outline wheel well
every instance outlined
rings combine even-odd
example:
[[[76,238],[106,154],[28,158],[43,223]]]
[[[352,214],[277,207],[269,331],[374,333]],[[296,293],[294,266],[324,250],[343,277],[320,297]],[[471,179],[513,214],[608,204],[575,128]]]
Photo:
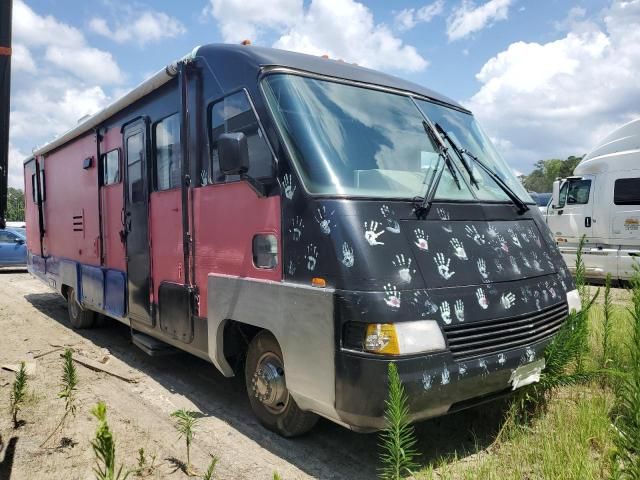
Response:
[[[232,368],[237,374],[243,367],[248,347],[252,339],[260,332],[265,329],[233,320],[227,320],[224,328],[223,339],[224,351],[223,349],[224,357]]]
[[[68,300],[69,291],[73,290],[71,289],[73,288],[65,284],[64,283],[61,287],[61,293],[66,300]]]

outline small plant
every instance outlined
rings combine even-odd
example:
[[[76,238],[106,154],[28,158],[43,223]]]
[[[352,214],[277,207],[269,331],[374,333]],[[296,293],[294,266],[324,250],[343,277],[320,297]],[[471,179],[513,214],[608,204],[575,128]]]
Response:
[[[185,472],[188,476],[193,474],[191,469],[190,456],[190,447],[194,437],[198,419],[193,412],[188,411],[184,409],[179,409],[170,415],[176,419],[175,427],[179,434],[179,438],[185,438],[186,447],[187,461],[185,467]]]
[[[20,427],[21,423],[18,419],[18,416],[25,402],[27,391],[26,389],[27,385],[27,377],[25,363],[21,362],[20,366],[15,376],[10,398],[10,409],[15,430]]]
[[[219,460],[216,456],[212,455],[209,456],[211,456],[211,460],[208,467],[205,472],[203,476],[203,480],[211,480],[214,478],[213,475],[215,471],[215,469]]]
[[[116,470],[115,440],[108,426],[106,414],[107,408],[105,402],[100,402],[90,411],[99,421],[94,440],[91,443],[96,459],[96,466],[94,470],[97,480],[124,480],[128,477],[130,472],[123,473],[123,466]]]
[[[273,473],[273,479],[271,480],[282,480],[281,476],[276,472]]]
[[[607,368],[612,359],[611,358],[611,339],[613,316],[613,303],[611,293],[611,275],[608,273],[606,277],[603,304],[603,326],[602,349],[602,354],[600,366],[603,369]]]
[[[78,374],[73,359],[73,351],[70,349],[66,349],[63,356],[64,360],[63,365],[63,371],[61,379],[61,390],[58,394],[58,397],[65,400],[65,411],[60,421],[54,430],[40,446],[43,447],[53,436],[57,431],[63,427],[65,421],[69,415],[75,416],[76,408],[76,394],[78,382]]]
[[[151,455],[151,463],[148,462],[145,450],[142,447],[138,449],[137,467],[135,471],[135,475],[141,477],[150,475],[154,471],[155,465],[155,455]]]
[[[640,479],[640,269],[634,265],[635,273],[631,282],[632,288],[632,300],[630,310],[632,321],[632,331],[630,340],[627,345],[630,361],[626,371],[616,391],[615,425],[617,433],[615,441],[617,450],[614,454],[614,478],[627,479]]]
[[[416,444],[414,429],[409,422],[409,414],[406,394],[398,373],[395,363],[391,362],[388,366],[388,397],[386,401],[385,418],[386,426],[381,435],[381,441],[380,445],[383,451],[380,458],[383,465],[380,469],[380,478],[387,480],[398,480],[412,473],[418,466],[414,459],[418,455],[414,448]]]

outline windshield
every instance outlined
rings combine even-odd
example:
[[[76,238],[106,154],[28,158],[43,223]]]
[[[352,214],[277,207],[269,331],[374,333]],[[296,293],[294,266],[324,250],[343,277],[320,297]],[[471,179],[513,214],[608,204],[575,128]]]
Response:
[[[308,191],[314,194],[396,198],[411,198],[423,196],[438,164],[438,154],[425,131],[423,114],[409,96],[402,95],[291,74],[271,74],[264,79],[263,84],[266,100]],[[460,171],[455,171],[460,178],[459,187],[445,167],[436,194],[438,199],[473,200],[474,196],[462,179]],[[489,198],[506,198],[503,193]]]

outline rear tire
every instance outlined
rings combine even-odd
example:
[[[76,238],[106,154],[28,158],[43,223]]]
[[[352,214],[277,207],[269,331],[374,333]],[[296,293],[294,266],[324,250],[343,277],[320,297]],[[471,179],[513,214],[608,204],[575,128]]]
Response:
[[[283,356],[279,345],[274,336],[268,331],[262,331],[255,336],[251,342],[248,349],[245,367],[245,380],[247,391],[253,412],[264,427],[285,437],[292,437],[301,435],[312,429],[319,417],[314,413],[302,411],[298,406],[286,387]]]
[[[95,312],[86,309],[76,301],[74,290],[70,288],[67,293],[67,302],[70,324],[75,329],[87,329],[92,328],[95,324]]]

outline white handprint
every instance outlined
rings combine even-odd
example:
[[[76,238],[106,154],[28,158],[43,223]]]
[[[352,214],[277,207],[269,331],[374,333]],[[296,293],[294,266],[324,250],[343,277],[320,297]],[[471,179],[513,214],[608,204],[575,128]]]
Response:
[[[416,246],[420,249],[424,251],[428,251],[428,239],[429,237],[425,235],[424,231],[421,229],[415,229],[414,232],[416,240],[414,242]]]
[[[531,269],[532,267],[532,266],[529,260],[524,253],[521,253],[520,256],[521,259],[526,268]]]
[[[489,276],[486,266],[486,263],[484,259],[481,258],[477,260],[477,266],[478,270],[484,281],[488,280]]]
[[[287,271],[289,275],[293,276],[295,274],[296,270],[296,266],[293,260],[290,260],[289,262]]]
[[[380,242],[377,240],[383,233],[384,235],[384,230],[378,230],[380,224],[376,221],[371,221],[369,222],[364,222],[365,240],[372,246],[380,245],[384,245],[384,242]]]
[[[432,301],[428,294],[426,290],[419,290],[415,291],[412,299],[412,303],[418,307],[421,311],[421,316],[423,317],[434,314],[438,311],[437,305]]]
[[[208,183],[208,176],[207,171],[203,169],[202,171],[201,169],[201,184],[202,186],[206,186]]]
[[[441,317],[443,321],[447,325],[451,323],[451,314],[450,307],[447,301],[443,301],[440,306],[440,311]]]
[[[393,265],[399,269],[398,272],[401,281],[405,283],[410,283],[412,279],[412,275],[415,274],[416,270],[411,268],[412,260],[411,258],[407,257],[403,254],[398,254],[392,262]]]
[[[307,262],[307,270],[311,271],[315,270],[316,264],[317,266],[318,252],[317,247],[313,244],[309,244],[307,247],[307,256],[306,254]]]
[[[464,322],[464,305],[463,300],[459,299],[455,302],[454,307],[455,316],[459,322]]]
[[[443,371],[441,375],[441,383],[442,385],[446,385],[449,384],[450,380],[450,373],[448,369],[445,364]]]
[[[555,266],[550,256],[547,252],[544,252],[543,254],[548,265],[551,270],[555,269]]]
[[[511,256],[509,258],[514,274],[519,275],[521,274],[521,271],[518,265],[515,257]]]
[[[487,363],[485,359],[480,359],[478,363],[479,366],[482,370],[481,375],[483,376],[487,376],[489,373],[488,367]]]
[[[498,240],[499,248],[506,253],[509,253],[509,249],[508,245],[503,236],[499,234],[496,238],[497,242]]]
[[[434,262],[435,262],[439,273],[443,278],[448,280],[450,278],[456,273],[452,271],[451,272],[449,267],[451,260],[445,257],[443,253],[437,253],[434,258]]]
[[[487,298],[482,288],[478,288],[476,291],[476,295],[478,303],[482,309],[487,309],[489,305]]]
[[[497,361],[500,366],[503,366],[506,362],[506,357],[504,353],[500,353],[498,356],[498,360]]]
[[[458,369],[459,377],[460,377],[464,376],[467,372],[467,365],[463,363],[460,363]]]
[[[304,223],[301,217],[297,216],[292,219],[291,223],[291,227],[288,232],[291,232],[293,241],[299,241],[302,235],[304,227]]]
[[[502,273],[504,270],[504,268],[500,260],[496,259],[494,259],[494,265],[495,263],[497,273]]]
[[[490,225],[487,230],[488,235],[492,238],[495,238],[498,234],[498,232],[493,225]]]
[[[446,221],[450,220],[450,215],[448,211],[442,208],[437,208],[437,213],[440,219],[444,221]]]
[[[530,240],[527,229],[525,231],[520,233],[520,237],[522,238],[525,243],[530,243]]]
[[[485,236],[480,234],[475,226],[471,226],[467,225],[465,228],[466,233],[469,238],[473,240],[476,244],[480,245],[484,245],[486,243]]]
[[[522,247],[517,234],[512,228],[508,229],[508,232],[513,242],[517,247],[522,248]]]
[[[511,308],[515,305],[516,299],[515,295],[510,292],[506,292],[508,293],[504,293],[501,297],[501,302],[502,306],[506,309],[510,309]]]
[[[380,209],[381,214],[385,219],[387,224],[386,229],[388,231],[395,234],[400,234],[400,227],[399,222],[394,218],[396,213],[387,206],[388,205],[383,205]]]
[[[451,225],[445,224],[446,225],[442,225],[443,230],[448,233],[452,233],[453,229]]]
[[[525,288],[524,287],[520,287],[520,291],[521,295],[520,294],[520,299],[523,303],[527,304],[529,300],[529,297]]]
[[[450,243],[452,246],[454,251],[454,255],[460,259],[463,260],[468,260],[468,258],[466,252],[462,243],[456,238],[451,238]]]
[[[348,268],[350,268],[354,265],[354,261],[355,261],[353,248],[349,246],[348,242],[343,242],[342,249],[342,258],[341,262]]]
[[[384,300],[387,305],[393,308],[399,308],[401,304],[401,293],[397,289],[395,285],[388,284],[383,287],[385,294]]]
[[[282,185],[284,188],[284,192],[286,197],[290,200],[293,198],[297,186],[294,186],[293,183],[292,176],[289,174],[285,174],[283,178]]]
[[[315,215],[314,213],[314,218],[319,225],[320,229],[323,234],[328,235],[331,233],[331,218],[336,211],[333,211],[327,215],[325,206],[321,206],[321,207],[317,209]]]
[[[425,390],[430,390],[432,386],[433,378],[431,375],[424,372],[423,375],[422,379],[423,387]]]
[[[549,293],[545,290],[543,290],[542,293],[543,299],[545,303],[548,303],[549,299]]]
[[[530,363],[534,361],[536,356],[535,352],[531,347],[527,347],[524,355],[527,362]]]
[[[543,270],[541,266],[536,252],[533,252],[532,255],[532,264],[535,270],[536,269],[537,271],[541,271]]]

